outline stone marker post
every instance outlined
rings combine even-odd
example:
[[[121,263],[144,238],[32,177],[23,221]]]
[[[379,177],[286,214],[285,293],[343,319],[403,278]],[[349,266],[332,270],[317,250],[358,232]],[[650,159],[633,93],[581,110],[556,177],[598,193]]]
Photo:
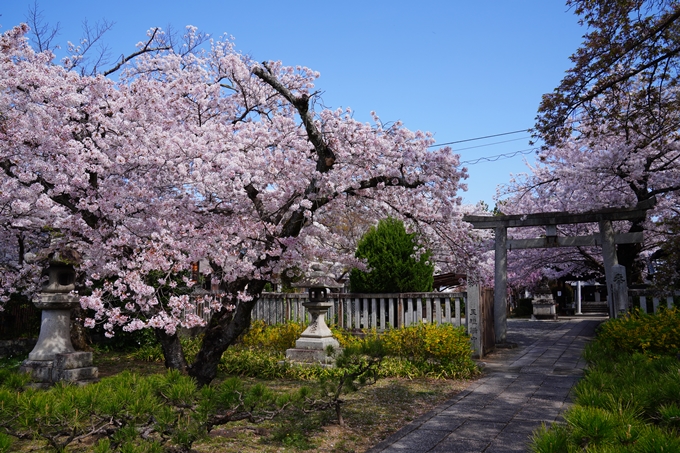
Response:
[[[612,305],[617,312],[617,317],[621,316],[627,312],[629,303],[626,274],[625,266],[617,264],[612,267],[612,278],[609,290],[612,300]]]
[[[481,325],[480,296],[480,288],[478,284],[472,284],[468,283],[467,291],[466,312],[466,316],[467,332],[470,337],[471,347],[473,351],[473,357],[481,359],[483,358]]]

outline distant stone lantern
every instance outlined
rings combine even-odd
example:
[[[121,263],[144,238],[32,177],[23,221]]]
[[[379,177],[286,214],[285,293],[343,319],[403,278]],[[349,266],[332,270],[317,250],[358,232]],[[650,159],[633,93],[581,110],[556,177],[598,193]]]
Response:
[[[557,319],[557,304],[547,283],[545,283],[536,290],[534,298],[532,302],[533,308],[533,319]]]
[[[334,361],[326,352],[330,345],[335,351],[340,348],[338,341],[334,338],[331,331],[325,321],[327,310],[333,306],[333,302],[328,300],[328,289],[333,288],[340,288],[344,285],[338,283],[331,275],[322,271],[320,265],[313,265],[311,273],[292,286],[308,289],[309,299],[302,304],[310,313],[311,321],[309,325],[296,342],[295,348],[286,351],[287,359],[297,362],[330,364]]]
[[[74,294],[76,273],[73,265],[57,260],[52,260],[46,271],[48,278],[47,282],[33,300],[34,305],[42,311],[39,337],[35,346],[21,366],[20,370],[30,374],[38,384],[49,385],[58,381],[83,382],[95,380],[98,375],[97,367],[92,367],[92,352],[76,352],[70,339],[70,324],[71,310],[79,305],[79,296]]]

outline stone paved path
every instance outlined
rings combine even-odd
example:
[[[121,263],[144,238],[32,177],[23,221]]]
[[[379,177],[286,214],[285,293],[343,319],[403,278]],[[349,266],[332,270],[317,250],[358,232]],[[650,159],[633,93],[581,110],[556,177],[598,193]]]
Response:
[[[585,364],[580,356],[586,343],[594,337],[595,329],[605,318],[576,317],[554,321],[508,320],[507,341],[519,344],[516,349],[498,350],[484,359],[486,366],[485,375],[453,398],[419,418],[370,449],[367,453],[503,453],[526,452],[533,431],[545,423],[555,422],[570,404],[570,390],[582,375]]]

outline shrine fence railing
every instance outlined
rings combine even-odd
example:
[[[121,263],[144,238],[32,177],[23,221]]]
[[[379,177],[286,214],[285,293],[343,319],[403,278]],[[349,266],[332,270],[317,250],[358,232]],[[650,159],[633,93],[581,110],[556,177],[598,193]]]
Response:
[[[428,292],[424,293],[373,294],[330,293],[329,298],[333,303],[327,314],[327,324],[346,329],[374,329],[381,332],[389,328],[398,328],[422,322],[448,323],[458,326],[466,326],[465,308],[466,304],[466,293]],[[252,311],[252,318],[262,320],[269,324],[282,323],[293,321],[305,323],[309,321],[309,314],[302,304],[308,299],[308,293],[263,293]],[[193,314],[201,317],[207,321],[210,316],[208,305],[197,303]]]

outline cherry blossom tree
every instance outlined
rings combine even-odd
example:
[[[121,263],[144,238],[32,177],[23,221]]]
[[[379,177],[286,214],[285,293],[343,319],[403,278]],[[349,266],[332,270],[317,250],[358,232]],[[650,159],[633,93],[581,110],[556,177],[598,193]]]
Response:
[[[629,207],[654,197],[657,201],[655,208],[646,217],[630,222],[619,222],[614,225],[619,232],[645,232],[645,244],[623,244],[618,246],[618,261],[627,267],[630,283],[640,283],[647,268],[646,258],[667,240],[667,234],[661,226],[675,218],[680,186],[680,152],[677,133],[669,131],[648,143],[637,135],[633,127],[623,135],[616,124],[611,130],[606,124],[595,130],[585,130],[588,126],[579,125],[578,131],[583,131],[583,135],[575,135],[560,145],[542,149],[537,163],[530,167],[530,173],[518,176],[502,189],[501,195],[508,197],[502,204],[502,210],[507,213],[564,211],[581,212],[612,207]],[[597,276],[604,275],[599,248],[582,247],[536,251],[524,251],[515,255],[524,256],[526,261],[520,258],[516,263],[528,274],[541,267],[557,270],[556,275]],[[597,225],[560,226],[560,235],[583,235],[597,233]],[[538,236],[545,232],[526,229],[515,234]]]
[[[117,330],[156,329],[168,366],[185,370],[203,385],[213,380],[221,355],[250,324],[250,314],[264,286],[290,267],[305,268],[310,262],[331,263],[336,268],[360,266],[349,247],[330,244],[344,244],[336,224],[351,208],[364,218],[398,217],[427,239],[439,243],[439,261],[456,270],[464,270],[477,244],[467,224],[462,222],[459,192],[467,175],[450,149],[428,150],[433,141],[431,134],[407,130],[400,122],[384,125],[374,113],[372,124],[357,121],[350,110],[315,109],[319,94],[313,90],[317,73],[305,67],[287,67],[279,62],[258,63],[237,52],[229,39],[215,39],[200,47],[203,36],[190,26],[180,46],[169,46],[162,31],[154,28],[135,53],[115,67],[117,79],[75,71],[71,58],[55,65],[51,51],[35,52],[26,38],[27,26],[23,25],[3,33],[0,43],[0,161],[3,172],[0,199],[4,253],[2,283],[4,297],[17,290],[30,294],[38,289],[42,267],[50,253],[68,249],[83,257],[76,265],[83,280],[81,303],[90,312],[87,325],[102,324],[110,336]],[[220,293],[201,296],[213,310],[195,363],[186,363],[176,329],[201,325],[202,319],[189,313],[197,300],[191,273],[192,263],[202,260],[210,264],[204,275]],[[25,258],[30,251],[38,257],[29,263]]]
[[[677,206],[680,175],[678,171],[678,132],[680,128],[680,112],[678,100],[680,3],[673,0],[639,0],[614,2],[603,0],[566,0],[587,28],[583,43],[571,57],[573,65],[554,92],[545,95],[539,107],[534,136],[545,144],[529,174],[519,177],[500,190],[500,195],[509,197],[501,208],[505,212],[574,211],[579,212],[608,207],[631,206],[654,197],[659,201],[650,218],[615,225],[622,232],[646,232],[645,244],[623,244],[618,247],[619,262],[627,267],[629,282],[638,283],[643,279],[646,257],[667,237],[668,228],[662,226],[674,221],[673,206]],[[598,251],[581,248],[546,251],[526,251],[515,254],[525,257],[524,267],[517,269],[518,275],[533,275],[540,266],[557,270],[559,274],[600,275],[602,270]],[[592,225],[564,227],[562,233],[586,234],[593,231]],[[543,234],[537,231],[523,231],[515,234]]]
[[[587,27],[583,43],[570,58],[573,64],[557,88],[544,96],[538,111],[536,133],[550,147],[570,138],[576,126],[586,121],[601,125],[608,122],[610,129],[616,123],[623,127],[634,124],[650,126],[655,125],[658,130],[671,123],[677,124],[678,109],[677,96],[667,95],[679,82],[678,62],[680,57],[680,3],[676,0],[566,0],[567,5],[579,16],[579,22]],[[578,124],[570,120],[575,117],[579,118]]]

